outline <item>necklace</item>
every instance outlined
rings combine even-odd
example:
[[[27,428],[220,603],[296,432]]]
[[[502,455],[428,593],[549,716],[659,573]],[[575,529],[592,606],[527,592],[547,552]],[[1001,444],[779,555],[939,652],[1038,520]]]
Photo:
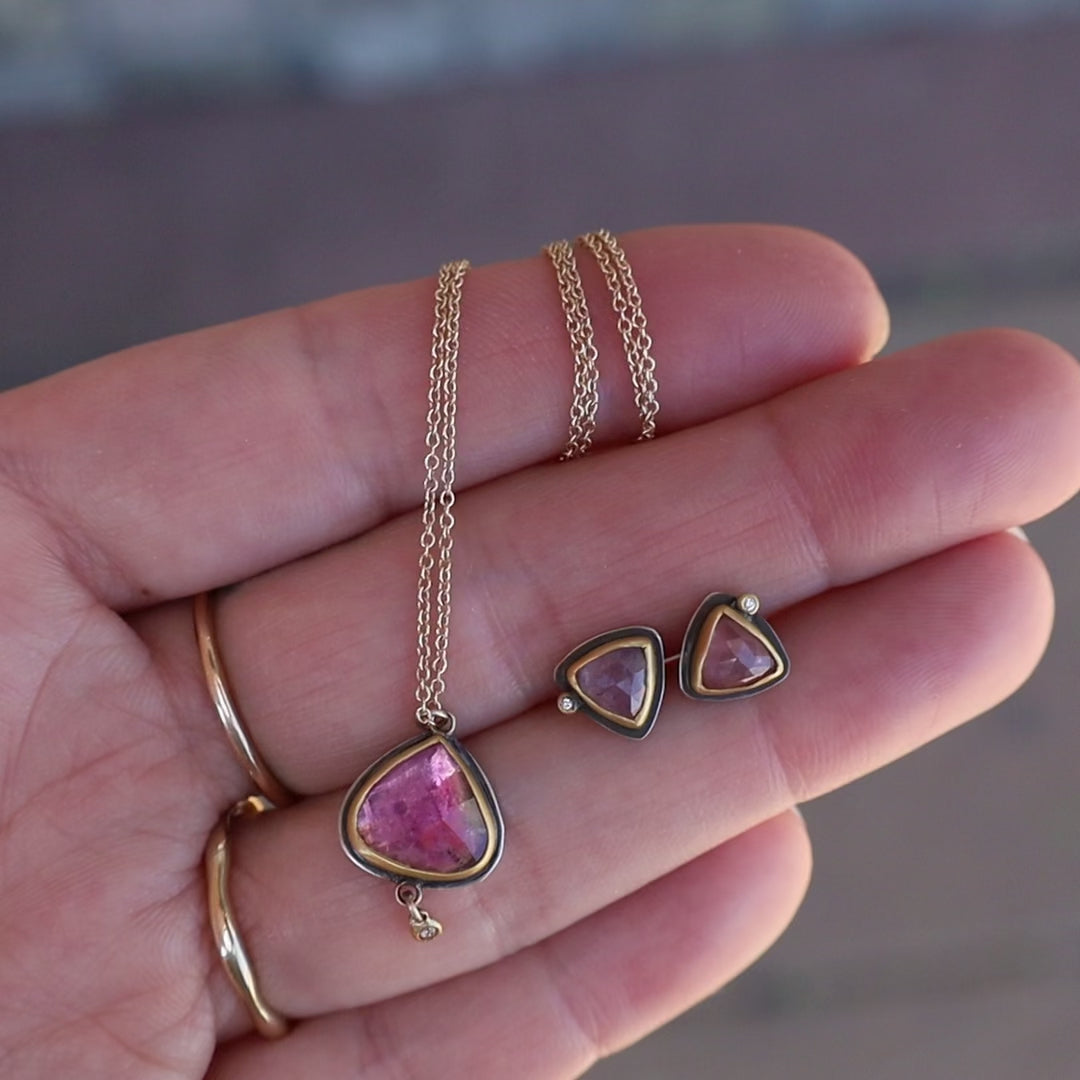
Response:
[[[578,242],[593,254],[605,279],[622,342],[641,425],[638,441],[647,441],[655,437],[659,402],[657,398],[658,387],[650,337],[639,291],[627,257],[614,235],[605,228],[580,236]],[[543,249],[553,265],[574,363],[573,396],[570,412],[570,430],[568,443],[559,460],[571,460],[585,455],[591,448],[600,403],[598,356],[589,309],[571,243],[564,239],[547,244]]]
[[[395,900],[408,911],[410,928],[417,941],[433,940],[443,927],[421,907],[424,886],[445,887],[478,881],[496,866],[503,848],[503,823],[494,792],[473,756],[455,739],[456,719],[443,705],[450,625],[456,438],[457,379],[462,291],[469,264],[463,260],[443,265],[437,279],[428,404],[424,487],[417,600],[417,678],[415,719],[422,733],[391,750],[360,775],[345,797],[340,820],[341,839],[346,855],[364,870],[396,883]]]

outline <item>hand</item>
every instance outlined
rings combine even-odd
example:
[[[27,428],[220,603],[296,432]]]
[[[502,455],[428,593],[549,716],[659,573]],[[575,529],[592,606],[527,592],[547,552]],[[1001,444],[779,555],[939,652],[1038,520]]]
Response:
[[[887,313],[864,269],[830,241],[789,229],[732,227],[660,230],[626,237],[656,344],[663,434],[654,444],[631,446],[635,416],[615,328],[596,315],[605,385],[600,452],[580,462],[554,463],[566,433],[571,360],[551,270],[541,258],[473,271],[465,287],[460,386],[458,519],[448,703],[500,796],[507,826],[506,858],[487,882],[426,897],[448,932],[431,946],[414,943],[388,884],[357,871],[338,848],[340,791],[374,758],[413,734],[416,561],[432,282],[367,291],[130,350],[0,397],[0,1075],[156,1080],[440,1076],[567,1077],[644,1034],[732,978],[772,942],[795,910],[809,877],[809,843],[791,807],[878,767],[1003,699],[1032,671],[1051,621],[1051,585],[1034,550],[1002,529],[1049,512],[1080,482],[1080,372],[1059,348],[1026,332],[988,331],[948,338],[864,365],[886,341]],[[655,732],[641,745],[555,711],[551,668],[570,647],[599,630],[646,620],[674,642],[699,599],[711,590],[756,591],[793,660],[786,684],[751,700],[711,707],[669,692]],[[218,637],[252,736],[274,770],[303,800],[238,827],[233,836],[232,897],[267,1000],[299,1023],[281,1042],[255,1038],[219,967],[207,928],[202,846],[223,811],[249,790],[208,700],[192,638],[190,594],[239,581],[218,603]],[[599,314],[607,295],[593,265],[580,260]]]

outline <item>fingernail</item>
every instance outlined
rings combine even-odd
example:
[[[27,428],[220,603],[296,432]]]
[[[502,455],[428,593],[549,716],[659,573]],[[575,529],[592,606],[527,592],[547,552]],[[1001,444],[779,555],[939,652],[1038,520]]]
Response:
[[[1018,525],[1006,529],[1006,532],[1015,536],[1025,542],[1030,544],[1031,542],[1025,531]]]

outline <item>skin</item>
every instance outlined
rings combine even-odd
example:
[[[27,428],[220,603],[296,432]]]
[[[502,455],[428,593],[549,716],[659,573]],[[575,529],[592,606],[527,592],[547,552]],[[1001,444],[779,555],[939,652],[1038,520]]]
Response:
[[[809,879],[809,841],[793,806],[881,766],[1002,700],[1032,672],[1051,628],[1052,590],[1035,550],[1002,530],[1052,511],[1080,484],[1080,374],[1071,356],[1030,333],[993,329],[940,340],[866,364],[887,340],[887,312],[866,270],[830,240],[792,229],[738,226],[655,230],[624,237],[650,320],[660,378],[660,439],[634,446],[634,411],[613,320],[595,304],[604,390],[597,452],[561,465],[571,367],[553,276],[542,258],[474,270],[466,284],[460,385],[458,514],[448,705],[499,793],[508,830],[504,863],[481,885],[427,894],[426,905],[448,930],[436,944],[416,945],[386,883],[359,872],[339,852],[335,822],[342,791],[372,759],[413,734],[415,579],[432,281],[370,290],[129,350],[0,396],[0,1074],[20,1077],[211,1078],[476,1076],[572,1077],[725,984],[773,942],[794,913]],[[755,591],[792,657],[793,675],[780,688],[742,702],[710,706],[669,693],[654,733],[641,745],[555,711],[551,667],[572,645],[606,628],[642,622],[658,627],[672,652],[699,599],[712,590]],[[191,631],[190,594],[239,582],[218,601],[218,637],[251,733],[275,772],[302,800],[235,829],[231,891],[266,999],[299,1023],[282,1042],[258,1040],[219,969],[207,928],[201,850],[220,813],[249,790],[205,693]],[[580,258],[589,296],[607,296],[594,265]]]

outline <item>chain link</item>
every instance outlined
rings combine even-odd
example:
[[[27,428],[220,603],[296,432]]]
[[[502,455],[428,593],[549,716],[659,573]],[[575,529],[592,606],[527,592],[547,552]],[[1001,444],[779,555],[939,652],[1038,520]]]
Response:
[[[656,419],[659,409],[658,390],[652,346],[638,288],[625,253],[613,234],[604,228],[584,235],[578,239],[596,258],[608,286],[633,383],[635,399],[642,425],[639,441],[651,439],[656,435]]]
[[[564,239],[545,245],[544,252],[549,256],[554,268],[574,359],[574,379],[568,443],[559,460],[569,460],[585,455],[591,446],[599,404],[599,371],[597,361],[598,356],[584,290],[571,245]]]
[[[453,724],[453,717],[442,708],[448,652],[450,614],[456,436],[457,379],[462,291],[469,262],[461,260],[445,264],[439,271],[436,290],[427,421],[424,496],[419,564],[418,607],[417,721],[423,725],[439,731]]]

